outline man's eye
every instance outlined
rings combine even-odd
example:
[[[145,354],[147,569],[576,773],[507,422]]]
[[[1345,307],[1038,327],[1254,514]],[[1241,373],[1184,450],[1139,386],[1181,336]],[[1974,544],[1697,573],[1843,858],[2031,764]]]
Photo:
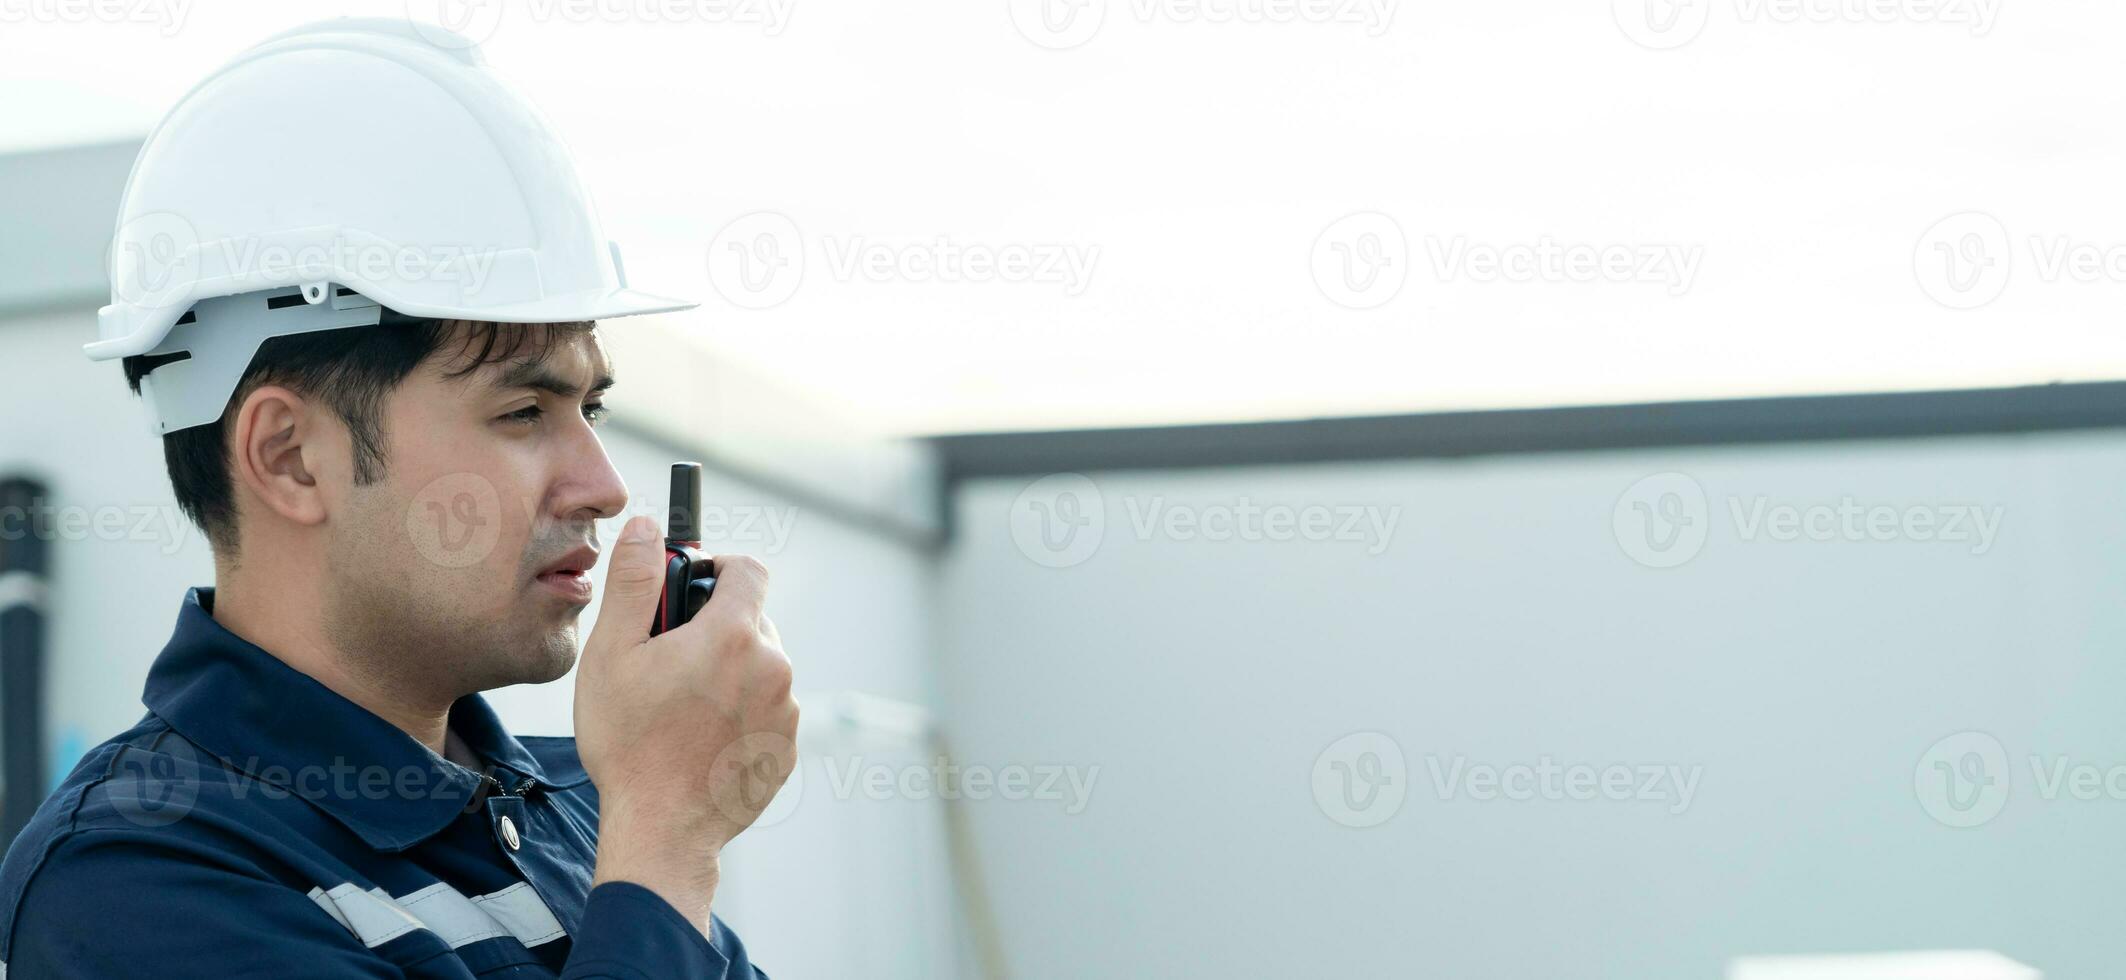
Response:
[[[542,420],[544,410],[536,404],[502,415],[499,420],[525,425],[536,424]],[[582,409],[584,418],[594,426],[606,420],[611,411],[603,403],[586,405]]]

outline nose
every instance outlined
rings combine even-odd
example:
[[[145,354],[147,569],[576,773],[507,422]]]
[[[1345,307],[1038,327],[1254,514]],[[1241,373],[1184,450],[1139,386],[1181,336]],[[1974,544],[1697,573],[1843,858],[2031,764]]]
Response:
[[[555,509],[555,518],[567,521],[587,521],[615,517],[623,512],[629,498],[626,484],[606,453],[596,434],[587,426],[578,426],[571,434]]]

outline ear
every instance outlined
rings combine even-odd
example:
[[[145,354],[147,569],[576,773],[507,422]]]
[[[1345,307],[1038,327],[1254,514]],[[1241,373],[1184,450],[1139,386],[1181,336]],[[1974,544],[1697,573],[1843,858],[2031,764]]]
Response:
[[[231,476],[238,499],[253,498],[264,508],[290,522],[304,526],[320,525],[326,518],[326,501],[316,478],[320,469],[333,465],[323,456],[330,451],[327,427],[321,425],[320,407],[285,387],[266,384],[248,394],[232,416]]]

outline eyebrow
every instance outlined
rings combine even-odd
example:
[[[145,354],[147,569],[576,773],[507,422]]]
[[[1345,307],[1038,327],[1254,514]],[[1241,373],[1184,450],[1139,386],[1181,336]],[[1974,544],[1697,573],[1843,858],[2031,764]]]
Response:
[[[584,390],[572,381],[552,372],[545,363],[537,361],[517,361],[510,365],[493,384],[498,391],[526,388],[550,393],[558,397],[571,398],[583,394]],[[601,394],[614,386],[617,380],[608,372],[599,375],[589,389],[591,395]]]

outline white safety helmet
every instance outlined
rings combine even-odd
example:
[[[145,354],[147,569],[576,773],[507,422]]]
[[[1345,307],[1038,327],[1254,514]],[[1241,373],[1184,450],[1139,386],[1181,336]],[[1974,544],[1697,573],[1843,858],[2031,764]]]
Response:
[[[109,257],[112,299],[99,313],[99,339],[84,348],[97,361],[145,354],[153,369],[141,382],[160,433],[217,421],[260,344],[273,336],[377,324],[385,313],[511,323],[569,322],[687,309],[697,304],[628,289],[617,245],[606,240],[567,150],[538,113],[488,68],[472,42],[434,26],[399,20],[350,18],[316,23],[275,36],[245,52],[189,91],[146,139],[127,181]]]

